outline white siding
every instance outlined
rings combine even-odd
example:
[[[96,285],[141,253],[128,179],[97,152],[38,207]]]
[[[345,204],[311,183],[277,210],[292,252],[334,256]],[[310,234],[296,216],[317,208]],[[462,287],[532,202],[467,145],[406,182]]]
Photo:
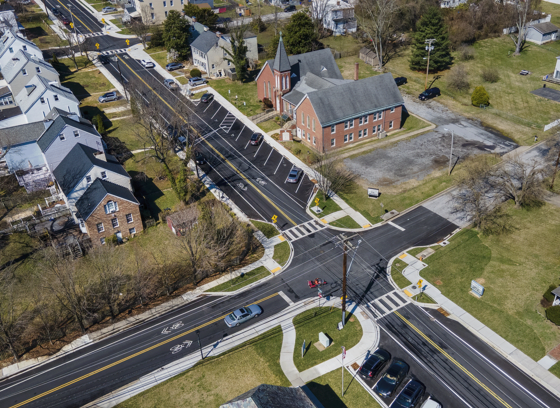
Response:
[[[99,150],[103,150],[101,137],[98,135],[80,130],[72,126],[68,125],[59,132],[64,135],[65,140],[61,140],[58,136],[43,154],[45,157],[45,161],[52,173],[68,153],[76,144],[80,144],[94,148]],[[79,137],[74,137],[74,131],[79,130]]]
[[[101,172],[106,170],[107,176],[107,181],[120,185],[132,191],[131,183],[129,178],[124,176],[104,169],[100,167],[94,166],[86,176],[91,176],[92,183],[97,178],[101,178]],[[88,186],[85,176],[74,188],[72,192],[67,196],[68,203],[73,211],[76,212],[75,204],[84,193]]]

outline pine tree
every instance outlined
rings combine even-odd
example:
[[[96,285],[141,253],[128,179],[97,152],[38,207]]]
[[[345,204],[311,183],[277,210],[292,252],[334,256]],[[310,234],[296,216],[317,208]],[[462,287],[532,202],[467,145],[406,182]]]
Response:
[[[412,54],[410,60],[410,69],[420,71],[426,70],[427,62],[424,58],[427,58],[426,44],[424,40],[433,39],[437,40],[431,45],[434,47],[430,54],[430,62],[429,71],[433,73],[449,68],[453,60],[450,49],[450,43],[448,37],[448,30],[444,23],[440,8],[430,7],[418,22],[416,27],[416,31],[412,45]]]
[[[231,44],[231,49],[225,47],[221,47],[228,56],[223,58],[233,64],[235,68],[237,78],[240,82],[244,82],[247,77],[247,56],[248,48],[244,40],[244,37],[248,27],[247,26],[239,25],[230,32]]]
[[[473,106],[478,106],[476,107],[484,106],[488,106],[490,103],[490,99],[489,95],[483,86],[477,86],[474,90],[471,96],[471,101]]]
[[[317,36],[313,22],[307,14],[303,12],[299,12],[292,15],[288,24],[285,29],[284,41],[288,53],[293,54],[300,54],[312,51],[315,42],[317,38]]]
[[[174,50],[177,52],[179,60],[185,60],[188,56],[190,50],[189,41],[189,25],[186,19],[184,19],[178,11],[173,10],[169,11],[168,16],[164,23],[163,38],[167,51]]]

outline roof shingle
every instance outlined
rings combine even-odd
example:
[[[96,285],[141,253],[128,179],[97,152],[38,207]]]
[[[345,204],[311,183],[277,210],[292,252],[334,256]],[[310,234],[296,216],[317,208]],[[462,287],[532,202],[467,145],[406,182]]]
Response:
[[[82,219],[87,220],[92,213],[102,202],[107,195],[109,195],[123,199],[138,205],[140,205],[130,190],[119,185],[106,181],[97,178],[86,190],[84,193],[76,203],[76,206]]]

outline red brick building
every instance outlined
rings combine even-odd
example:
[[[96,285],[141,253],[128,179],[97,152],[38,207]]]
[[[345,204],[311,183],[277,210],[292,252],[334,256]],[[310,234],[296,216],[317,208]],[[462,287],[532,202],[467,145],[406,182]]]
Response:
[[[275,59],[266,62],[256,79],[259,99],[269,98],[277,112],[289,115],[296,121],[297,136],[302,142],[319,151],[324,152],[335,149],[400,128],[404,102],[391,74],[385,74],[358,80],[358,65],[354,80],[344,80],[329,48],[288,57],[281,37]]]

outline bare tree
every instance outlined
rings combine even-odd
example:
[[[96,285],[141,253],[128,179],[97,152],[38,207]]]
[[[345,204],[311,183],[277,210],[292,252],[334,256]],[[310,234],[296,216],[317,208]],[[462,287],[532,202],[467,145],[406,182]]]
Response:
[[[317,185],[319,189],[323,194],[324,200],[341,191],[352,183],[357,177],[357,175],[346,168],[342,162],[342,159],[335,154],[323,153],[317,153],[313,159],[313,169],[314,177],[317,181]]]
[[[360,24],[360,28],[367,36],[371,42],[377,55],[380,70],[386,61],[385,54],[385,49],[388,42],[391,37],[395,32],[396,27],[395,20],[398,14],[399,8],[398,0],[359,0],[356,10],[356,16]]]
[[[130,25],[130,31],[140,39],[142,43],[145,48],[147,47],[147,39],[150,33],[150,25],[143,22],[144,20],[140,21],[135,19]],[[149,6],[144,4],[141,6],[141,10],[147,8],[149,11]]]
[[[130,290],[132,293],[136,302],[143,306],[150,299],[156,295],[156,290],[154,281],[155,277],[150,269],[144,252],[136,243],[133,252],[133,258],[134,266],[129,284]]]
[[[327,16],[333,6],[331,5],[329,0],[313,0],[311,4],[310,11],[310,15],[312,20],[315,27],[315,31],[320,38],[324,37],[326,32],[324,25],[324,20]]]
[[[552,169],[550,170],[551,178],[550,184],[549,186],[550,190],[554,189],[555,180],[560,166],[560,131],[547,141],[547,146],[549,150],[547,158],[553,165]]]
[[[504,201],[510,199],[514,200],[516,207],[526,206],[530,206],[543,201],[545,193],[543,186],[544,170],[541,163],[536,160],[525,159],[524,161],[520,156],[515,156],[504,161],[501,165],[495,166],[492,172],[491,183],[494,190]]]
[[[517,33],[509,34],[516,47],[514,55],[519,55],[525,45],[528,25],[531,20],[530,18],[533,14],[533,13],[540,4],[540,0],[513,0],[514,16],[515,26],[517,29]]]

